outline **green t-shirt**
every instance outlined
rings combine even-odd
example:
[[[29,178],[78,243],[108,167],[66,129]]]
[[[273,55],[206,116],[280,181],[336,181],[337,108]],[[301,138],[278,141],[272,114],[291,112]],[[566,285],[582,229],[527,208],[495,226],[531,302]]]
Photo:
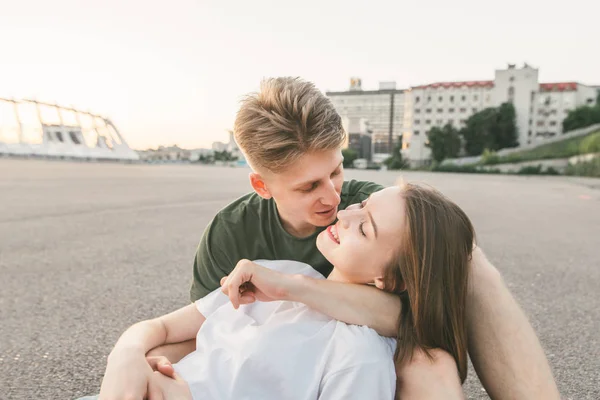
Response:
[[[227,206],[218,213],[207,227],[200,241],[194,261],[193,280],[190,291],[191,300],[195,301],[211,292],[220,286],[220,279],[230,273],[241,259],[293,260],[302,262],[310,265],[324,276],[328,276],[333,267],[316,248],[316,236],[326,228],[320,228],[313,234],[305,238],[297,238],[285,231],[281,222],[273,199],[265,200],[253,192],[238,199]],[[376,183],[351,180],[344,182],[341,193],[341,200],[338,210],[363,201],[371,194],[384,188]]]

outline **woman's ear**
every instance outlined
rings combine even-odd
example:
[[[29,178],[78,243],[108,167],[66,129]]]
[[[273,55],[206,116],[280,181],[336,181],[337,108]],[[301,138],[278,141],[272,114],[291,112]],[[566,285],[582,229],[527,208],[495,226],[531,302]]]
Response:
[[[385,285],[382,277],[376,277],[374,281],[374,285],[379,289],[384,290]]]
[[[266,185],[264,180],[258,173],[252,172],[249,176],[251,185],[257,194],[261,197],[265,199],[270,199],[272,196]]]

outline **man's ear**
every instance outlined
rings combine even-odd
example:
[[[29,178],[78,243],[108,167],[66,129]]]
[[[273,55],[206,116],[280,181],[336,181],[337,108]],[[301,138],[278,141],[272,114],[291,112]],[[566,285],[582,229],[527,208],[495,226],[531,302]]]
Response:
[[[261,197],[265,199],[269,199],[273,197],[272,196],[266,185],[264,180],[258,173],[252,172],[249,176],[251,185],[256,193]]]

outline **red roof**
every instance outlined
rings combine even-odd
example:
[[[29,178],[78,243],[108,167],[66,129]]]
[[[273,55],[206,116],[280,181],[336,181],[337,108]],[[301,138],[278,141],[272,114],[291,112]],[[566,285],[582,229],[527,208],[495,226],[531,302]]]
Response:
[[[419,86],[413,87],[414,89],[437,88],[450,88],[473,87],[477,87],[490,88],[494,87],[494,81],[466,81],[462,82],[442,82]]]
[[[576,91],[577,89],[578,84],[575,82],[562,82],[558,83],[544,83],[540,84],[540,91],[543,92],[557,91],[561,92],[566,91]]]

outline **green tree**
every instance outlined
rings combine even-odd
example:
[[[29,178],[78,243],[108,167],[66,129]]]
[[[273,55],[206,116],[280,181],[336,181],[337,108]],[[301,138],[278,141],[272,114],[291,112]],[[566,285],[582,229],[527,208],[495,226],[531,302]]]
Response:
[[[446,158],[453,158],[457,157],[460,151],[461,141],[458,131],[451,124],[447,124],[443,127],[434,127],[427,133],[429,144],[426,145],[432,150],[432,158],[438,163],[442,161]]]
[[[350,168],[353,166],[353,162],[358,158],[358,153],[355,149],[347,148],[342,150],[343,160],[343,164],[344,168]]]
[[[503,103],[499,108],[488,108],[472,115],[467,119],[465,127],[460,132],[464,139],[465,143],[465,150],[468,155],[480,155],[486,149],[493,151],[508,147],[514,147],[518,146],[518,134],[516,124],[516,113],[514,107],[511,103]]]
[[[229,161],[233,161],[237,160],[237,157],[232,155],[232,153],[226,150],[222,150],[224,151],[215,151],[213,157],[215,162],[216,161],[225,161],[225,162]]]
[[[492,130],[495,137],[495,141],[497,146],[496,150],[507,148],[518,147],[519,144],[518,139],[518,135],[516,123],[516,114],[514,106],[512,103],[502,103],[497,110],[497,119],[495,128]]]
[[[493,128],[494,124],[497,119],[497,110],[494,108],[488,108],[470,116],[467,120],[465,126],[460,133],[463,137],[465,142],[465,150],[468,155],[478,155],[482,153],[484,149],[496,149],[496,144],[494,140]]]
[[[393,170],[397,170],[406,167],[406,162],[403,160],[401,152],[402,146],[402,142],[400,139],[396,145],[395,145],[391,156],[384,161],[384,163],[388,169]]]
[[[596,104],[594,107],[586,106],[582,106],[570,111],[567,116],[562,122],[563,128],[563,132],[565,133],[569,131],[586,127],[600,122],[600,105]]]

